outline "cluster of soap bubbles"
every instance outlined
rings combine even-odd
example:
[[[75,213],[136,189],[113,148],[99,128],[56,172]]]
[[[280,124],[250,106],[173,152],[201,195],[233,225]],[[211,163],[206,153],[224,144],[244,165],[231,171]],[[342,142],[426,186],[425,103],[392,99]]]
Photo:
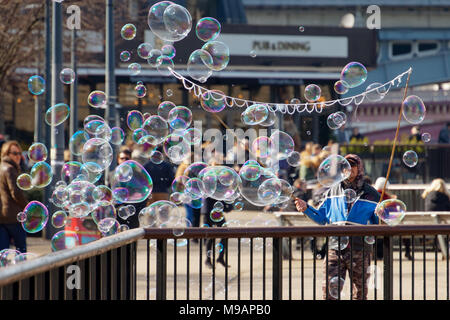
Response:
[[[46,146],[43,144],[38,142],[31,145],[27,153],[31,163],[34,163],[31,169],[29,174],[23,173],[17,177],[16,183],[19,188],[26,191],[30,190],[33,188],[44,188],[50,184],[52,180],[53,176],[53,171],[50,165],[46,161],[48,154]]]
[[[0,250],[0,267],[4,267],[17,264],[26,261],[32,260],[36,258],[37,256],[36,254],[28,252],[24,253],[21,253],[20,251],[12,249],[2,249],[4,250]]]

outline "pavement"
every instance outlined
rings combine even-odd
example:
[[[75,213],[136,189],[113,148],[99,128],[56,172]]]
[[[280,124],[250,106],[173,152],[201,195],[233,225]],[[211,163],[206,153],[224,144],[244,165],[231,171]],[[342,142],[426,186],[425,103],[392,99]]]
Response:
[[[176,267],[174,263],[174,248],[173,241],[168,241],[167,262],[167,299],[208,299],[214,298],[220,300],[227,298],[245,300],[272,299],[272,252],[271,239],[266,239],[265,264],[261,237],[253,240],[253,250],[250,250],[250,239],[241,239],[240,256],[238,254],[238,239],[229,239],[228,263],[230,266],[226,272],[224,267],[216,262],[213,269],[208,267],[205,263],[207,251],[204,245],[202,249],[202,258],[199,257],[200,244],[190,240],[189,259],[187,253],[187,246],[182,244],[182,240],[177,240],[176,255]],[[400,276],[400,257],[398,251],[394,252],[394,298],[408,300],[413,298],[418,300],[429,299],[447,299],[448,267],[440,252],[436,261],[434,252],[426,252],[426,259],[424,263],[421,247],[416,249],[414,267],[412,262],[402,256],[401,263],[401,280]],[[323,260],[314,259],[307,239],[305,239],[303,257],[297,240],[292,239],[292,259],[283,259],[283,299],[322,300],[323,268]],[[278,220],[270,213],[254,211],[228,212],[225,219],[241,226],[274,226],[279,224]],[[147,266],[146,255],[146,240],[139,240],[137,256],[137,299],[147,299],[146,271]],[[379,260],[371,262],[368,299],[383,299],[383,263]],[[151,239],[150,244],[150,282],[148,295],[151,300],[156,299],[156,243]],[[40,238],[27,238],[28,251],[41,256],[51,252],[50,241]],[[350,282],[347,277],[341,295],[341,299],[350,300]],[[217,257],[220,248],[217,244],[215,256]],[[189,266],[189,275],[186,273]]]

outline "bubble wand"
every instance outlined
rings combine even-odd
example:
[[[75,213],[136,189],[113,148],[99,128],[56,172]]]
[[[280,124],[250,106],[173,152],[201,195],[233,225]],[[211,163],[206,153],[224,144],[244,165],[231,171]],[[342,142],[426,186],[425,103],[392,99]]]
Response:
[[[403,97],[402,102],[400,109],[397,125],[395,136],[393,143],[390,159],[387,172],[386,178],[379,201],[377,205],[377,208],[381,202],[384,196],[391,169],[395,152],[396,147],[396,143],[398,138],[400,126],[401,121],[403,112],[404,102],[406,99],[410,77],[412,72],[412,68],[411,67],[408,71],[408,77],[406,83]],[[379,222],[380,224],[381,222],[381,218]]]

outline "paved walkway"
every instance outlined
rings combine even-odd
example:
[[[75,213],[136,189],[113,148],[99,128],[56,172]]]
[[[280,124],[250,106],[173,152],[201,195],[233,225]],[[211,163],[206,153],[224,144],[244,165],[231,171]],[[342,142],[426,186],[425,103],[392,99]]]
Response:
[[[253,239],[253,255],[250,254],[250,239],[241,239],[240,273],[238,273],[238,239],[229,239],[229,267],[226,275],[224,266],[216,264],[213,277],[213,270],[207,267],[204,262],[206,258],[206,250],[204,245],[202,251],[203,257],[199,259],[199,243],[190,242],[189,266],[189,278],[186,272],[187,268],[187,247],[182,245],[177,247],[176,281],[175,282],[174,251],[173,243],[169,242],[167,257],[167,299],[174,299],[176,290],[176,299],[186,299],[189,293],[189,299],[199,299],[201,290],[202,299],[211,299],[214,285],[215,299],[225,299],[225,290],[228,289],[228,299],[263,299],[264,286],[266,299],[272,299],[272,254],[271,239],[267,240],[265,266],[263,256],[262,239]],[[296,241],[292,240],[293,258],[289,264],[289,260],[283,260],[283,299],[322,299],[323,260],[314,260],[307,242],[304,246],[303,270],[300,250],[296,250]],[[437,267],[438,271],[436,279],[434,253],[426,252],[425,283],[423,278],[424,273],[423,252],[416,252],[416,257],[414,265],[414,284],[412,278],[413,267],[411,261],[402,258],[402,299],[412,299],[412,288],[414,288],[414,299],[421,300],[425,297],[429,299],[435,299],[436,287],[437,282],[437,295],[439,299],[447,299],[447,263],[439,252]],[[240,226],[277,225],[276,221],[270,213],[248,212],[232,212],[227,215],[227,221],[235,220]],[[146,240],[140,240],[138,244],[137,265],[137,295],[138,299],[146,299]],[[377,265],[372,261],[372,275],[369,281],[368,300],[383,299],[383,268],[382,261],[377,261]],[[156,259],[155,242],[151,240],[150,292],[150,299],[156,299]],[[28,238],[29,251],[40,255],[50,252],[50,244],[48,240],[37,238]],[[399,254],[394,252],[394,299],[400,299]],[[340,298],[350,300],[350,286],[347,278]],[[228,278],[228,288],[224,285]],[[200,262],[202,269],[200,278]],[[177,240],[180,245],[182,240]]]

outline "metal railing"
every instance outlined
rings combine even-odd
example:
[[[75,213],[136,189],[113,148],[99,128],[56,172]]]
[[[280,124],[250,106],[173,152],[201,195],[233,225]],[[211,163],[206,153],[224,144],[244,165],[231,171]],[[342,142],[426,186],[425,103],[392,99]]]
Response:
[[[43,299],[95,299],[204,300],[282,300],[352,299],[359,298],[372,300],[387,299],[449,299],[449,257],[439,252],[438,235],[442,235],[448,244],[450,233],[450,225],[403,225],[394,227],[378,226],[321,226],[299,227],[223,228],[188,228],[184,229],[154,228],[129,230],[73,249],[53,253],[37,259],[0,269],[0,299],[38,300]],[[311,252],[306,247],[309,239],[317,241],[319,237],[324,238],[327,244],[338,243],[336,251],[325,251],[321,267],[316,249]],[[80,267],[81,283],[80,289],[69,289],[66,283],[69,276],[67,269],[73,265]],[[354,245],[358,237],[374,237],[358,250]],[[368,257],[371,261],[365,272],[360,273],[361,279],[356,276],[361,264]],[[380,260],[376,258],[380,250],[376,240],[382,240],[382,256]],[[356,296],[357,283],[364,283],[363,292]],[[410,260],[403,257],[406,246],[410,247]],[[331,275],[338,277],[337,286],[329,281]],[[336,263],[334,271],[330,269],[332,256]],[[225,267],[215,259],[222,255]],[[349,273],[344,283],[338,279],[345,277],[344,270]],[[287,255],[283,248],[283,243],[288,245]],[[213,240],[205,249],[204,244],[209,240]],[[209,255],[211,264],[204,264]],[[348,241],[348,247],[339,246]]]

